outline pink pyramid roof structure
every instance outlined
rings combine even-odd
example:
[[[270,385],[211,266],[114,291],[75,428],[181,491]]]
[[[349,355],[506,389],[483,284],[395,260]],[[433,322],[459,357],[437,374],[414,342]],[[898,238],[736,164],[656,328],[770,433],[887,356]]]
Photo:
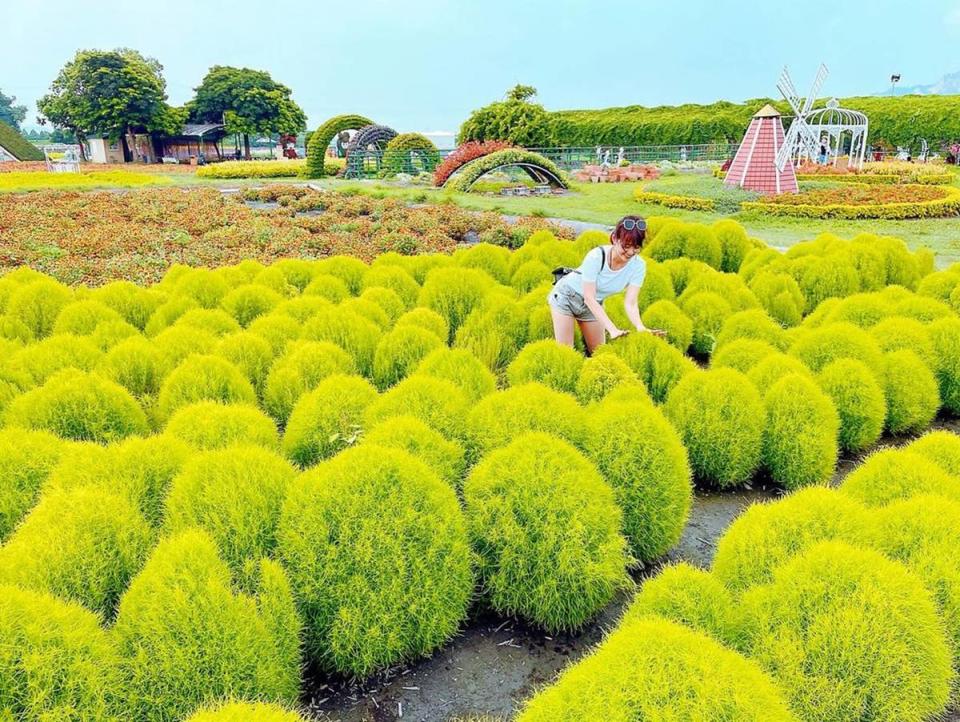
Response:
[[[769,104],[759,110],[754,116],[725,178],[724,185],[731,187],[737,187],[765,194],[798,193],[798,186],[793,161],[789,160],[782,171],[778,171],[776,164],[776,154],[783,144],[785,135],[779,112]]]

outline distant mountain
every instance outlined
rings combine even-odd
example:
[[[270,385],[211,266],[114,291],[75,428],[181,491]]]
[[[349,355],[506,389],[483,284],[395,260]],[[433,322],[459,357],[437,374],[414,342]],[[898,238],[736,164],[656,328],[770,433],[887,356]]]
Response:
[[[894,91],[897,96],[910,94],[931,95],[935,94],[944,95],[960,94],[960,72],[956,72],[944,75],[938,82],[933,84],[908,86],[898,85]],[[874,94],[878,96],[889,96],[893,94],[889,88],[885,90]]]

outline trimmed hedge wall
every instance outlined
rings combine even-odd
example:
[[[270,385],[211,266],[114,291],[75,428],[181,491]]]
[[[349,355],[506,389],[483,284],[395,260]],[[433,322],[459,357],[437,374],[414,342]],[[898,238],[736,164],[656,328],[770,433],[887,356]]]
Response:
[[[319,178],[325,176],[325,159],[327,147],[336,135],[344,130],[359,129],[373,124],[372,120],[360,115],[339,115],[330,119],[320,126],[311,136],[307,148],[306,176],[310,178]]]

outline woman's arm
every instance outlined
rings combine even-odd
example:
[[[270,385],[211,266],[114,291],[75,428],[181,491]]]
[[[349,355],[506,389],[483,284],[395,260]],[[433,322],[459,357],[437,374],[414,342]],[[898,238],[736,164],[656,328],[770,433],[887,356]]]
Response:
[[[618,328],[609,317],[601,303],[596,299],[596,283],[583,280],[582,285],[584,301],[594,316],[603,326],[612,339],[622,335],[627,332]]]
[[[638,299],[640,287],[631,284],[627,286],[624,301],[625,311],[628,318],[633,325],[638,331],[643,332],[648,330],[642,322],[638,306]]]

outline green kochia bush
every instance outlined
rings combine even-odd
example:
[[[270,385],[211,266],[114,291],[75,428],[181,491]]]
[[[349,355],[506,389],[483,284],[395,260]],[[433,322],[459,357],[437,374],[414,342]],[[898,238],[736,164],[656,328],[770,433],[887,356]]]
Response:
[[[274,561],[260,561],[256,596],[234,593],[228,566],[219,558],[215,544],[205,532],[192,530],[161,541],[142,570],[122,598],[114,631],[129,677],[124,686],[126,715],[137,720],[161,722],[185,717],[200,705],[231,697],[260,699],[294,704],[298,695],[300,658],[299,649],[299,624],[286,574]]]
[[[242,574],[246,561],[271,556],[274,548],[276,529],[282,504],[288,488],[296,473],[293,467],[277,454],[255,446],[240,445],[196,455],[187,462],[172,484],[166,501],[164,526],[166,531],[174,533],[196,526],[207,531],[236,575]]]
[[[936,371],[942,406],[954,414],[960,414],[960,319],[954,317],[939,319],[932,322],[927,328],[933,346],[936,359]]]
[[[723,488],[736,485],[750,479],[760,462],[764,414],[764,407],[760,396],[753,384],[742,374],[730,368],[692,373],[682,379],[672,390],[664,408],[667,416],[677,429],[689,453],[694,474],[705,482]]]
[[[454,633],[465,616],[474,585],[466,526],[455,493],[420,460],[402,451],[362,444],[300,476],[292,485],[283,508],[278,535],[279,554],[290,574],[302,617],[306,621],[305,640],[308,656],[326,668],[363,677],[379,668],[430,652]]]
[[[887,411],[885,427],[892,434],[910,433],[924,429],[932,422],[940,405],[937,379],[917,354],[907,348],[884,354],[882,361],[883,372],[881,378],[887,402]]]
[[[89,374],[72,369],[66,369],[54,375],[41,387],[29,391],[11,402],[5,413],[5,420],[8,425],[38,430],[47,430],[63,438],[80,441],[89,440],[104,443],[121,439],[133,434],[141,434],[147,432],[147,421],[143,410],[124,388],[95,374]]]
[[[660,411],[645,401],[617,401],[612,399],[590,409],[589,428],[590,433],[586,444],[589,455],[613,489],[623,513],[623,528],[634,556],[644,561],[656,560],[678,542],[685,526],[692,501],[691,473],[686,451],[679,436]]]
[[[389,289],[398,295],[407,308],[415,304],[420,288],[419,284],[415,281],[411,274],[401,268],[394,266],[381,266],[371,267],[363,276],[363,290],[379,287]]]
[[[769,471],[772,478],[790,490],[813,484],[825,484],[830,480],[837,462],[838,448],[839,418],[832,402],[818,387],[814,381],[802,375],[789,375],[774,384],[765,395],[766,421],[763,430],[762,465]]]
[[[185,326],[205,331],[216,337],[222,336],[240,331],[242,326],[229,314],[221,309],[194,309],[188,311],[177,319],[175,326],[181,327]]]
[[[645,385],[651,396],[657,403],[662,403],[670,392],[682,378],[695,369],[696,365],[679,350],[651,334],[639,333],[619,339],[614,343],[606,344],[597,349],[596,357],[610,352],[623,359]]]
[[[612,354],[604,354],[586,359],[581,366],[576,385],[576,395],[581,404],[586,404],[601,400],[614,390],[624,386],[633,385],[637,386],[640,393],[645,396],[646,391],[633,371],[620,357]]]
[[[597,472],[594,466],[568,443],[546,433],[529,433],[520,435],[506,447],[491,452],[474,469],[464,484],[464,496],[471,539],[479,555],[481,580],[494,608],[508,614],[517,614],[551,631],[577,628],[609,603],[614,594],[629,583],[625,570],[630,560],[625,539],[621,534],[621,515],[612,490]]]
[[[383,335],[376,349],[373,365],[373,379],[381,390],[388,388],[406,377],[419,362],[432,351],[445,347],[444,341],[428,330],[408,325],[395,328]]]
[[[644,249],[644,255],[658,261],[664,261],[675,258],[683,257],[703,262],[716,269],[720,269],[723,261],[723,250],[714,230],[701,224],[693,223],[679,223],[665,226]]]
[[[187,405],[206,400],[224,403],[256,403],[256,395],[251,384],[235,365],[219,357],[206,355],[195,355],[189,357],[173,370],[163,383],[158,397],[157,410],[162,419],[167,419],[176,410]]]
[[[355,441],[363,426],[364,414],[367,408],[377,397],[376,391],[370,383],[358,376],[333,375],[321,382],[315,390],[304,395],[294,408],[286,427],[282,442],[284,455],[302,468],[310,466],[321,460],[332,456]]]
[[[837,540],[859,543],[863,538],[868,520],[866,509],[858,502],[835,490],[822,488],[809,488],[791,494],[777,501],[752,505],[732,523],[719,541],[713,563],[713,573],[727,587],[737,593],[752,587],[772,581],[775,570],[797,554],[822,541]]]
[[[258,395],[262,393],[266,377],[274,360],[273,350],[269,342],[260,335],[245,331],[222,337],[213,350],[214,355],[220,356],[236,366],[241,370],[257,391]]]
[[[446,439],[440,434],[415,417],[409,416],[393,416],[369,429],[363,436],[363,441],[373,445],[404,450],[424,462],[443,480],[456,489],[460,488],[465,468],[465,456],[463,447],[455,441]]]
[[[691,346],[692,351],[701,355],[710,355],[714,351],[722,325],[732,312],[730,304],[719,294],[711,291],[700,291],[687,296],[682,302],[681,307],[683,311],[691,320],[693,324],[693,334]]]
[[[368,408],[365,417],[367,426],[371,426],[393,416],[409,415],[419,419],[448,439],[462,440],[466,438],[466,417],[469,403],[466,395],[451,382],[425,375],[414,375],[401,382],[376,399]]]
[[[878,375],[883,366],[881,352],[875,340],[866,332],[851,324],[845,323],[836,323],[827,325],[804,334],[790,347],[790,354],[801,360],[815,373],[819,373],[826,365],[840,358],[849,358],[860,361]]]
[[[65,334],[88,335],[94,331],[98,324],[106,322],[123,321],[122,317],[115,311],[97,301],[88,299],[80,301],[75,301],[63,307],[57,317],[52,330],[52,334]]]
[[[56,372],[66,368],[73,368],[85,371],[91,370],[102,357],[102,353],[92,341],[84,337],[65,334],[49,337],[39,342],[26,346],[10,358],[10,366],[26,374],[34,384],[42,384]]]
[[[117,651],[109,636],[101,627],[98,616],[75,603],[63,602],[52,595],[4,586],[0,591],[0,639],[4,640],[0,657],[0,708],[7,720],[69,720],[77,722],[119,722],[124,716],[122,706],[117,703],[117,694],[123,684]]]
[[[800,718],[825,722],[875,721],[880,722],[920,722],[937,716],[946,708],[953,671],[945,632],[931,597],[919,580],[898,563],[888,560],[876,552],[855,548],[839,542],[821,542],[778,569],[771,584],[754,588],[743,597],[745,628],[744,650],[776,677]]]
[[[446,322],[443,317],[436,312],[424,307],[416,307],[399,317],[394,325],[397,328],[405,326],[415,326],[429,331],[435,335],[442,341],[446,342],[449,335],[449,329]]]
[[[52,279],[44,277],[38,280],[22,284],[12,293],[7,303],[6,310],[7,315],[25,324],[35,338],[41,339],[51,333],[56,319],[63,308],[71,301],[72,293],[67,287]]]
[[[960,478],[960,436],[947,431],[935,431],[926,434],[906,447],[908,451],[918,454],[933,462],[949,474]]]
[[[372,372],[373,359],[376,346],[381,336],[381,330],[376,324],[355,311],[342,308],[332,308],[319,311],[304,326],[302,336],[305,340],[328,341],[340,347],[349,353],[361,374],[369,377]]]
[[[305,718],[295,712],[273,704],[258,702],[232,702],[208,707],[196,712],[186,719],[185,722],[306,722]]]
[[[555,683],[547,687],[529,701],[518,718],[518,722],[577,722],[584,720],[670,720],[697,722],[736,720],[740,722],[798,722],[786,705],[777,686],[756,664],[704,635],[669,621],[649,617],[625,623],[611,634],[594,652],[566,670]]]
[[[885,449],[872,454],[856,469],[847,476],[840,488],[845,493],[869,506],[880,506],[899,499],[903,499],[922,494],[938,494],[960,501],[960,477],[950,475],[933,461],[922,455],[911,450]]]
[[[714,352],[710,364],[711,368],[731,368],[745,374],[749,372],[755,365],[768,356],[777,353],[776,349],[765,341],[745,338],[740,338],[729,342]]]
[[[476,401],[496,390],[496,377],[475,355],[464,349],[450,349],[445,347],[436,349],[426,356],[416,368],[414,373],[433,377],[452,382],[464,392],[470,401]]]
[[[803,362],[796,358],[782,353],[775,353],[768,356],[758,362],[747,374],[748,378],[763,396],[768,390],[780,380],[789,375],[811,375],[809,369]]]
[[[58,462],[64,445],[63,441],[49,433],[28,431],[17,429],[1,429],[0,434],[0,544],[4,541],[20,520],[33,505],[44,481]]]
[[[839,440],[840,449],[856,452],[872,446],[880,437],[883,430],[886,413],[886,400],[883,390],[874,375],[863,363],[850,359],[839,359],[824,367],[817,378],[818,384],[831,399],[838,413],[840,421]]]
[[[135,336],[120,342],[108,351],[97,368],[99,373],[122,386],[138,399],[157,395],[165,372],[163,355],[156,345],[143,337]]]
[[[551,339],[547,339],[527,344],[507,368],[507,378],[513,387],[529,382],[538,382],[555,390],[570,393],[574,393],[583,360],[582,354]]]
[[[221,301],[221,307],[229,313],[241,326],[246,327],[255,318],[268,312],[281,302],[283,298],[279,293],[261,285],[247,284],[238,287],[228,293]]]
[[[50,593],[60,598],[78,602],[108,618],[112,616],[116,604],[130,577],[138,571],[146,556],[152,539],[152,532],[133,502],[122,496],[93,486],[47,492],[0,550],[0,584],[11,584]]]
[[[472,310],[480,304],[485,294],[494,284],[493,279],[485,272],[473,269],[449,267],[435,269],[429,273],[423,285],[418,298],[418,305],[427,307],[439,313],[447,322],[449,329],[448,343],[452,343],[456,333]]]
[[[673,301],[662,299],[651,303],[642,313],[641,320],[647,328],[662,330],[666,332],[666,338],[668,342],[682,352],[686,351],[693,339],[693,322]]]
[[[293,408],[304,393],[314,389],[324,379],[334,374],[354,374],[356,369],[352,356],[333,343],[323,341],[319,342],[300,341],[290,344],[283,355],[274,364],[270,370],[265,382],[263,396],[263,406],[280,424],[285,424]]]
[[[178,409],[166,424],[165,433],[184,442],[194,449],[201,450],[221,449],[236,443],[253,444],[272,450],[277,449],[279,445],[277,429],[273,421],[255,406],[248,404],[223,404],[213,401],[201,401]]]

